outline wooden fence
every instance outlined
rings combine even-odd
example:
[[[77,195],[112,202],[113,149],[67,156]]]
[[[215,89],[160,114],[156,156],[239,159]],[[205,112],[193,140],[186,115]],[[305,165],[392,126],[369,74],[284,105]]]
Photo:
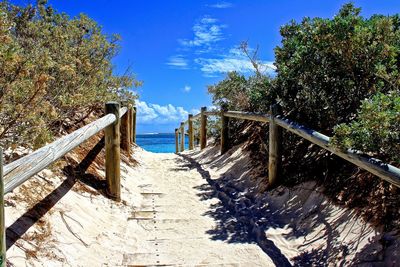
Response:
[[[4,216],[4,194],[10,193],[17,187],[33,176],[41,171],[72,150],[103,130],[105,134],[106,168],[106,181],[107,185],[106,192],[109,197],[120,202],[120,147],[129,153],[131,144],[136,142],[136,108],[129,106],[122,102],[123,108],[119,102],[109,102],[105,104],[105,116],[37,150],[32,153],[6,165],[3,168],[3,153],[0,148],[0,229],[1,233],[0,244],[1,253],[0,258],[0,267],[6,266],[6,242]]]
[[[185,125],[189,125],[188,129],[189,141],[189,148],[194,147],[194,139],[193,122],[200,118],[200,149],[204,149],[207,144],[207,116],[221,116],[221,145],[220,150],[223,155],[228,149],[229,137],[228,130],[230,118],[263,122],[269,124],[269,160],[268,164],[269,178],[269,184],[272,186],[276,185],[279,177],[282,155],[282,128],[299,136],[360,167],[388,182],[400,188],[400,170],[394,166],[385,163],[378,159],[366,156],[365,153],[351,149],[344,151],[330,145],[328,136],[291,121],[281,116],[280,106],[276,105],[271,106],[269,114],[261,114],[237,111],[229,111],[225,110],[208,112],[203,106],[200,113],[194,116],[190,114],[186,122],[182,122],[180,128],[175,129],[176,144],[181,140],[181,147],[180,151],[176,145],[176,153],[184,151],[185,131]]]

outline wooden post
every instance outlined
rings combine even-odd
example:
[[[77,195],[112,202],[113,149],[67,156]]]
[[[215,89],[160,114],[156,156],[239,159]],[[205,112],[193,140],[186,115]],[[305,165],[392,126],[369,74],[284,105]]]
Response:
[[[132,116],[132,143],[135,143],[136,145],[136,125],[137,111],[137,107],[133,107]]]
[[[282,143],[282,131],[280,127],[276,124],[275,120],[275,116],[280,115],[281,110],[279,105],[275,104],[270,107],[271,115],[271,120],[269,124],[269,186],[275,186],[277,182],[278,177],[280,173],[280,169],[282,157],[281,153]]]
[[[201,114],[200,121],[201,119],[200,134],[200,144],[201,150],[205,148],[207,145],[207,138],[206,134],[207,130],[207,117],[205,114],[205,113],[207,109],[206,107],[201,107]]]
[[[121,120],[121,127],[120,132],[121,130],[121,149],[122,149],[126,151],[128,155],[130,155],[131,139],[131,132],[130,134],[131,128],[130,124],[129,107],[127,111],[122,117]]]
[[[229,146],[229,117],[224,116],[224,114],[227,110],[228,109],[224,106],[221,106],[221,145],[220,149],[221,155],[225,153],[228,150]]]
[[[127,113],[128,113],[129,129],[129,141],[131,145],[133,142],[133,109],[132,105],[129,105]]]
[[[179,151],[179,132],[177,128],[175,130],[175,150],[177,154]]]
[[[120,202],[120,116],[119,112],[120,106],[118,102],[107,102],[105,106],[105,110],[106,114],[114,114],[116,118],[115,122],[105,128],[105,139],[106,161],[106,166],[107,194],[112,198]]]
[[[188,126],[189,142],[189,150],[193,150],[194,148],[194,135],[193,126],[193,122],[192,120],[193,116],[194,115],[190,114],[188,116]]]
[[[0,267],[5,267],[6,265],[6,240],[5,221],[4,200],[4,190],[3,169],[3,151],[1,147],[0,150],[0,232],[0,263]]]
[[[180,149],[182,153],[183,152],[185,148],[185,131],[184,122],[181,122],[181,128],[180,126],[181,134],[181,138],[180,142],[181,140],[180,147],[181,145]]]

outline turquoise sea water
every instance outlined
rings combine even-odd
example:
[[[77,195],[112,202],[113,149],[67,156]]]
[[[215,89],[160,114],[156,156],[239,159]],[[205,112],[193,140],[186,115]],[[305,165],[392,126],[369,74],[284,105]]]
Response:
[[[159,133],[155,134],[138,134],[136,137],[136,141],[137,145],[148,151],[158,153],[175,153],[175,134],[173,133]],[[188,143],[188,138],[186,135],[185,140],[185,149],[187,149]]]

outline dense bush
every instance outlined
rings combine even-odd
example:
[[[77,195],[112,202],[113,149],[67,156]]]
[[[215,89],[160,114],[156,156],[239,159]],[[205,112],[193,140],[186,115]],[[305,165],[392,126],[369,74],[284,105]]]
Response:
[[[350,4],[346,4],[333,19],[306,18],[300,23],[292,22],[281,28],[282,45],[275,49],[276,76],[267,79],[256,70],[253,76],[247,77],[234,73],[228,74],[225,80],[208,88],[216,105],[228,105],[229,109],[266,112],[270,104],[277,102],[283,106],[284,115],[295,121],[328,135],[335,134],[332,140],[332,144],[344,149],[351,148],[363,151],[395,165],[400,165],[400,78],[399,74],[400,62],[400,16],[374,16],[365,19],[359,15],[361,11]],[[283,136],[282,177],[283,183],[290,186],[308,180],[314,180],[324,186],[326,194],[338,202],[353,207],[360,207],[359,212],[367,219],[391,229],[400,227],[398,208],[400,203],[399,192],[395,187],[369,173],[360,171],[357,167],[291,133],[284,131]],[[251,155],[262,167],[261,175],[268,175],[265,166],[265,158],[268,154],[268,126],[256,123],[250,125],[235,125],[234,133],[244,133],[248,142],[246,147],[251,151]],[[242,131],[250,127],[251,131]]]
[[[332,140],[333,144],[346,149],[351,148],[375,154],[382,159],[394,160],[400,163],[400,96],[399,92],[393,92],[387,95],[379,93],[370,99],[363,101],[360,109],[355,120],[347,124],[341,124],[335,127],[335,135]]]
[[[247,77],[236,72],[230,72],[225,79],[217,84],[208,87],[208,92],[213,96],[213,104],[220,107],[224,105],[230,110],[255,111],[261,112],[262,111],[266,111],[273,100],[271,89],[272,82],[270,78],[264,75],[257,74]]]
[[[81,15],[75,18],[70,18],[65,14],[58,13],[43,1],[39,1],[36,6],[29,5],[25,7],[15,6],[3,1],[0,5],[0,138],[2,147],[21,144],[37,147],[50,140],[65,119],[84,117],[99,105],[103,105],[105,101],[119,97],[134,99],[133,95],[126,89],[136,83],[132,75],[117,76],[113,74],[111,60],[117,54],[119,36],[109,37],[103,34],[99,25],[85,15]]]
[[[392,90],[397,90],[400,80],[399,74],[400,62],[398,57],[400,46],[400,16],[384,16],[376,15],[367,19],[360,16],[360,9],[355,8],[351,3],[343,6],[337,15],[332,19],[312,18],[304,18],[301,23],[291,22],[281,28],[282,45],[275,49],[277,73],[276,80],[277,84],[276,90],[279,100],[287,112],[289,117],[312,128],[331,134],[333,129],[336,124],[348,122],[353,119],[362,100],[371,96],[378,92],[386,93]]]
[[[261,74],[257,72],[253,75],[247,77],[236,72],[230,72],[225,79],[217,84],[208,87],[208,92],[213,96],[213,104],[221,109],[223,107],[229,110],[257,112],[267,112],[274,100],[272,88],[273,81],[270,77]],[[231,139],[231,146],[237,143],[246,138],[241,134],[243,129],[248,123],[247,121],[231,119],[229,128]],[[208,134],[214,137],[218,142],[220,137],[220,120],[218,119],[213,121],[208,130]]]
[[[276,48],[276,77],[269,78],[255,70],[255,74],[248,77],[235,72],[229,73],[224,80],[208,88],[209,93],[213,96],[213,103],[218,106],[227,105],[229,109],[259,112],[268,112],[270,104],[278,102],[282,105],[286,116],[300,123],[329,135],[333,134],[334,127],[339,124],[336,131],[335,145],[345,148],[351,147],[380,155],[389,160],[398,160],[398,145],[389,148],[391,141],[394,145],[399,143],[396,120],[392,106],[383,104],[384,99],[392,99],[399,92],[400,80],[399,70],[400,66],[400,17],[375,15],[367,19],[360,16],[360,10],[351,4],[346,4],[333,19],[306,18],[300,23],[292,22],[281,28],[282,45]],[[351,123],[356,116],[362,100],[373,97],[372,102],[364,102],[357,121]],[[383,121],[378,131],[375,127],[379,120]],[[367,121],[368,116],[371,120]]]

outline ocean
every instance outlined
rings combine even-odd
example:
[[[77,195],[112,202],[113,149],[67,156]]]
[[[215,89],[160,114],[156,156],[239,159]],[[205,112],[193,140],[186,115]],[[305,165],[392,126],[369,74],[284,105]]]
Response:
[[[156,153],[175,153],[175,134],[173,133],[156,133],[152,134],[137,134],[136,138],[136,142],[139,146],[148,151]],[[188,149],[188,136],[185,136],[185,149]]]

